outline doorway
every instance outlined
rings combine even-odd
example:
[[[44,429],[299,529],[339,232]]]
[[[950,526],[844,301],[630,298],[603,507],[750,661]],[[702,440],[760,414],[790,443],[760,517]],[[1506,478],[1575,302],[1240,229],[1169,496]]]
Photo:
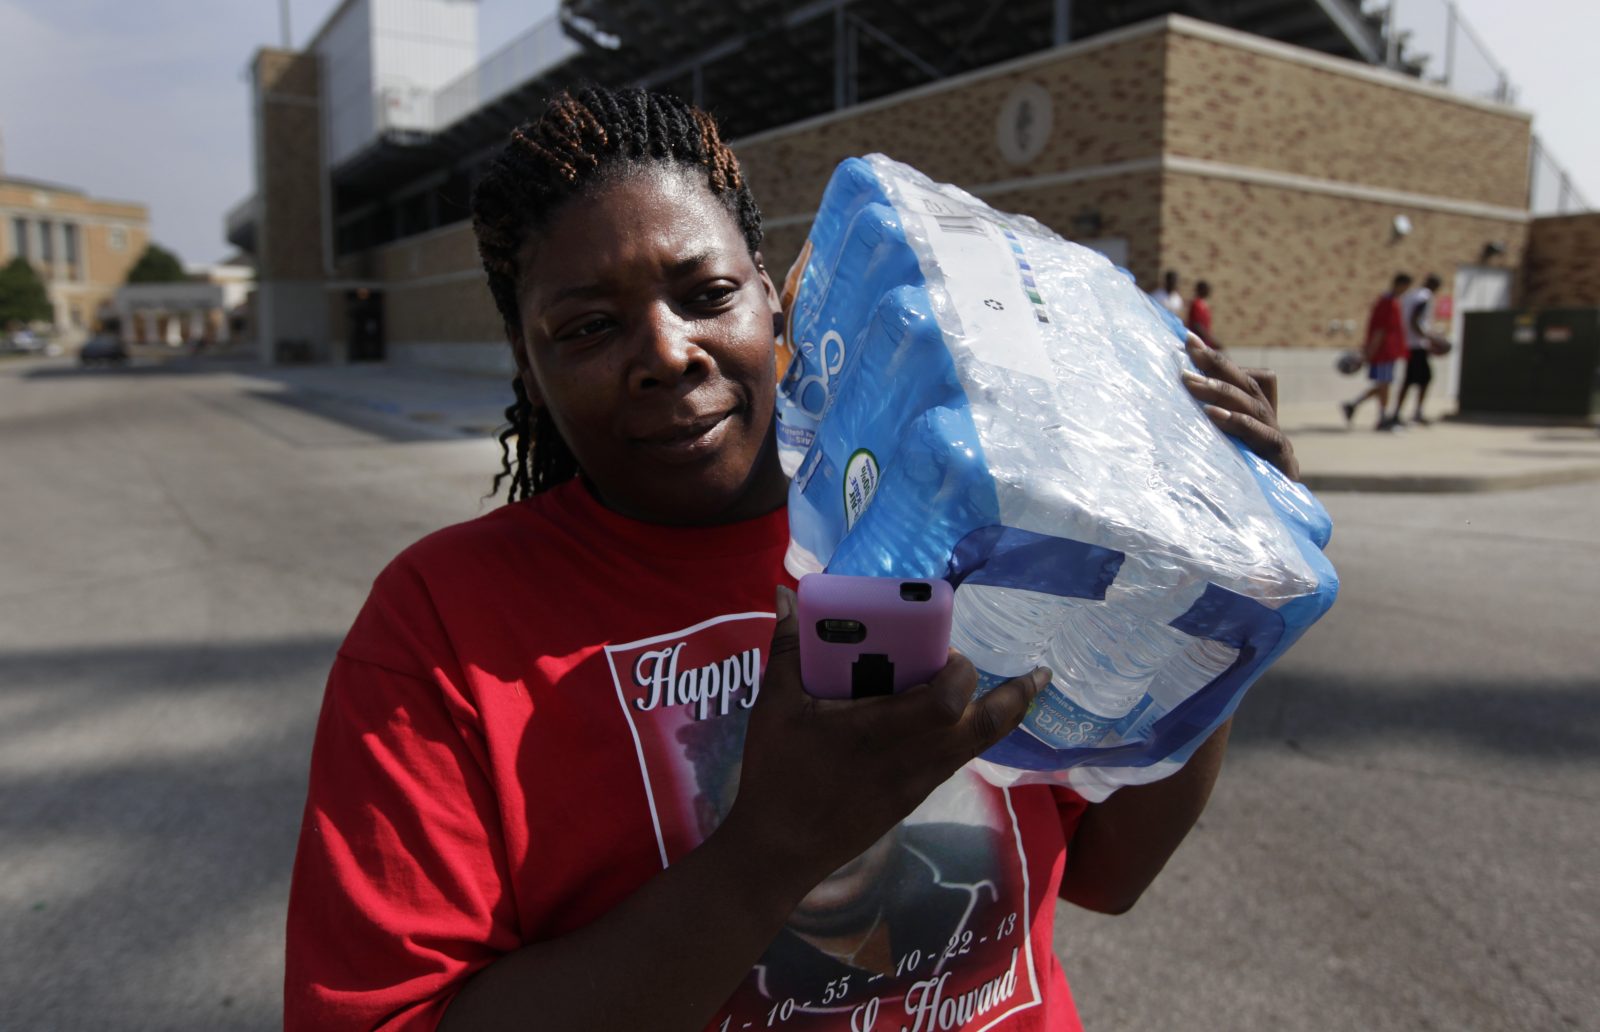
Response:
[[[354,362],[383,361],[385,357],[385,342],[382,291],[360,288],[346,292],[346,309],[348,360]]]

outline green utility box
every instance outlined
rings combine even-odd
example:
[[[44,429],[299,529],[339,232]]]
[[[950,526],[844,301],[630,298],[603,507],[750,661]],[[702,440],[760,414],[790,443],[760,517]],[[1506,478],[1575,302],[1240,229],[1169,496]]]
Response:
[[[1536,312],[1506,310],[1465,313],[1458,400],[1461,414],[1522,415],[1550,418],[1591,419],[1600,413],[1600,307]]]

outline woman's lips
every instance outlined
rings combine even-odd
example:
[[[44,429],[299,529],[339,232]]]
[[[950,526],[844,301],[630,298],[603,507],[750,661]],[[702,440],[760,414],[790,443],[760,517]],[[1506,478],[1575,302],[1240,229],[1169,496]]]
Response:
[[[652,453],[668,461],[694,461],[715,452],[727,434],[734,412],[730,411],[691,422],[668,427],[637,439],[638,444]]]

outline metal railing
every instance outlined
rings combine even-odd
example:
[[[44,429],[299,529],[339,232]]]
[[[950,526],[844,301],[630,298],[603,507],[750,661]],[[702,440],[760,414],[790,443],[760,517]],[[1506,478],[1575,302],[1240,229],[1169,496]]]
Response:
[[[1534,216],[1577,214],[1592,210],[1591,206],[1577,188],[1568,172],[1548,155],[1543,143],[1538,136],[1533,136],[1530,161],[1529,206]]]
[[[1387,65],[1468,97],[1515,105],[1519,93],[1510,76],[1458,9],[1455,0],[1381,0],[1363,4],[1363,14],[1380,19],[1385,28]],[[1570,214],[1592,210],[1565,168],[1551,155],[1546,145],[1535,135],[1531,147],[1529,173],[1529,208],[1534,215]]]

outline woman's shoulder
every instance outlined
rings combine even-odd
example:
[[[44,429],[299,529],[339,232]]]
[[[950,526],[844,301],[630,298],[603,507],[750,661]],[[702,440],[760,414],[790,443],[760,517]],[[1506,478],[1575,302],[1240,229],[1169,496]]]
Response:
[[[561,547],[559,543],[571,526],[560,497],[564,489],[558,488],[531,498],[499,506],[476,517],[432,531],[401,551],[389,565],[427,573],[443,573],[480,561],[511,563],[530,554]]]
[[[453,650],[463,636],[474,637],[509,612],[529,614],[543,605],[550,586],[564,582],[563,556],[572,552],[559,517],[550,515],[551,502],[544,495],[499,507],[480,516],[433,531],[405,548],[379,572],[341,652],[356,659],[392,654],[396,648],[429,658]]]

